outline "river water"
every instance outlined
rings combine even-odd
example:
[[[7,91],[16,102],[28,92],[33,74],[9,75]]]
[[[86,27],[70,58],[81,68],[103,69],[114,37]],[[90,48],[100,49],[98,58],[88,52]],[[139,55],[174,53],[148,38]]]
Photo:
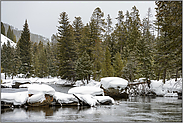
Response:
[[[21,108],[17,108],[1,110],[1,121],[4,122],[139,122],[182,122],[182,100],[175,98],[170,98],[158,97],[154,98],[146,97],[145,98],[141,97],[131,97],[128,99],[115,100],[115,104],[113,105],[105,105],[94,107],[82,107],[78,106],[62,107],[58,106],[48,107],[43,107]],[[67,91],[72,87],[63,87],[59,85],[50,85],[57,91],[67,93]],[[9,92],[9,93],[28,90],[25,88],[17,89],[3,88],[2,87],[1,92]]]

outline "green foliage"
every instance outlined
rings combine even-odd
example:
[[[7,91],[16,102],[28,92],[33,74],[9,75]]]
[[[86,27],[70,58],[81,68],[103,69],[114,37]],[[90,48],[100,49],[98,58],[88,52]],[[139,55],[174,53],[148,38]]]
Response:
[[[158,1],[154,3],[157,5],[156,10],[157,14],[156,15],[156,19],[157,19],[156,23],[155,23],[158,29],[158,35],[156,47],[157,51],[157,55],[156,60],[158,65],[159,64],[161,67],[162,71],[159,71],[159,73],[162,73],[164,82],[168,71],[171,69],[175,69],[181,72],[182,72],[182,62],[181,64],[182,58],[182,33],[182,1]],[[176,74],[178,73],[177,71]]]
[[[13,32],[13,29],[12,31],[9,25],[7,33],[7,37],[16,43],[16,37]]]
[[[119,52],[117,52],[114,57],[114,63],[113,64],[115,73],[114,76],[118,77],[122,77],[123,73],[123,71],[122,71],[126,63],[126,61],[124,60],[122,60],[121,55]]]
[[[21,33],[21,37],[18,42],[17,44],[18,46],[19,52],[19,56],[22,64],[21,65],[20,69],[20,73],[25,74],[25,77],[31,77],[31,76],[33,72],[32,65],[31,61],[32,61],[31,45],[30,36],[30,32],[29,32],[27,20],[26,20],[24,25],[23,28],[23,32]]]
[[[5,37],[6,36],[5,32],[5,28],[3,23],[1,21],[1,35],[2,33]]]
[[[73,32],[73,28],[72,27],[69,23],[68,14],[67,16],[66,12],[62,12],[60,15],[59,22],[60,26],[58,28],[58,40],[57,46],[58,50],[57,54],[58,60],[59,69],[58,74],[62,79],[72,80],[75,81],[76,74],[74,68],[75,70],[75,62],[77,57],[76,56],[76,50]]]
[[[81,81],[86,80],[87,80],[87,83],[89,79],[89,75],[92,74],[92,62],[90,60],[90,56],[85,52],[87,51],[84,51],[81,57],[76,61],[76,65],[75,70],[76,68],[77,78],[79,80],[83,80]]]
[[[81,80],[85,80],[89,81],[92,74],[93,79],[99,81],[101,77],[114,76],[125,78],[129,81],[132,81],[141,77],[153,79],[162,79],[169,78],[175,74],[177,78],[182,72],[182,1],[156,1],[156,18],[155,25],[158,32],[158,36],[154,37],[154,25],[151,19],[152,15],[149,7],[146,17],[141,21],[139,11],[134,5],[129,13],[128,10],[125,15],[122,11],[118,11],[118,14],[116,18],[117,22],[113,29],[112,24],[112,19],[108,13],[106,20],[104,18],[104,13],[99,7],[95,8],[88,23],[84,26],[81,17],[76,17],[71,26],[67,13],[65,12],[60,13],[58,32],[55,36],[55,34],[51,37],[51,42],[44,46],[42,42],[38,43],[31,44],[29,31],[27,21],[25,23],[21,37],[17,43],[17,47],[15,48],[10,47],[10,44],[3,45],[1,50],[2,54],[1,59],[1,64],[5,73],[5,76],[14,76],[18,73],[23,73],[26,77],[30,77],[34,72],[34,77],[38,76],[39,77],[55,76],[72,81]],[[7,35],[11,40],[16,41],[16,37],[13,33],[9,26],[7,33]],[[1,21],[1,26],[2,34],[6,33],[5,32],[3,24]]]
[[[102,76],[105,77],[110,77],[114,76],[114,72],[113,67],[111,64],[111,57],[110,52],[107,46],[106,48],[105,55],[103,64],[102,65]]]

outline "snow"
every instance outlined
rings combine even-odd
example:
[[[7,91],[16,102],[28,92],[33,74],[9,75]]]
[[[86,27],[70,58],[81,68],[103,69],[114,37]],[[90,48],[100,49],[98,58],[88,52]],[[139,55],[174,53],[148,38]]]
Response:
[[[75,94],[80,100],[88,104],[93,107],[94,105],[95,107],[98,103],[97,99],[96,99],[91,95],[86,95],[88,94],[84,95],[80,94]]]
[[[15,49],[16,43],[13,42],[13,41],[2,34],[1,35],[1,48],[4,43],[7,45],[8,40],[9,41],[11,46],[13,46]]]
[[[78,102],[78,100],[71,94],[67,94],[59,92],[55,92],[54,97],[60,104],[65,103],[69,104],[68,103]]]
[[[114,105],[115,102],[114,99],[108,96],[94,96],[94,99],[98,100],[98,102],[103,103],[107,101],[111,101]]]
[[[27,88],[32,85],[30,84],[23,84],[18,87],[20,88]]]
[[[36,94],[35,94],[28,98],[28,102],[31,103],[41,102],[42,103],[45,99],[46,101],[45,94],[43,93],[38,93]]]
[[[28,97],[28,92],[27,91],[23,91],[23,92],[9,93],[1,93],[1,101],[8,102],[9,103],[13,103],[15,105],[21,105],[25,103],[27,101]]]
[[[16,82],[21,83],[28,83],[26,82],[31,83],[31,81],[27,79],[21,78],[16,78],[15,80],[14,78],[12,84],[15,84]]]
[[[70,94],[89,94],[94,96],[95,95],[104,95],[103,89],[99,88],[101,87],[89,86],[81,86],[79,87],[75,87],[71,88],[68,92]]]
[[[12,88],[12,82],[8,82],[4,84],[2,84],[0,85],[6,88]]]
[[[175,81],[175,79],[171,79],[165,82],[165,85],[162,80],[156,81],[158,80],[151,80],[151,84],[150,86],[152,91],[153,91],[158,95],[164,95],[169,92],[176,91],[182,91],[182,78],[178,78],[178,81]]]
[[[166,97],[178,97],[178,94],[176,93],[167,93],[163,96]]]
[[[54,95],[55,93],[55,88],[54,90],[51,86],[44,84],[31,84],[28,88],[28,94],[36,94],[41,93],[45,94]]]
[[[119,88],[124,88],[128,85],[128,81],[122,78],[116,77],[104,77],[106,78],[101,78],[101,83],[102,87],[106,89],[111,88],[116,88],[121,87]]]

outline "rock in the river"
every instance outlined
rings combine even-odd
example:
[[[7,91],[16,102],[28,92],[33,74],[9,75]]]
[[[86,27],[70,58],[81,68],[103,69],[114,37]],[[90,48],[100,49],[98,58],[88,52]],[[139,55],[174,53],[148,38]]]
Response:
[[[117,77],[105,77],[107,78],[103,78],[101,79],[101,83],[100,87],[104,90],[104,94],[107,96],[109,96],[116,99],[119,98],[128,98],[129,96],[126,91],[127,89],[128,81],[124,79]]]

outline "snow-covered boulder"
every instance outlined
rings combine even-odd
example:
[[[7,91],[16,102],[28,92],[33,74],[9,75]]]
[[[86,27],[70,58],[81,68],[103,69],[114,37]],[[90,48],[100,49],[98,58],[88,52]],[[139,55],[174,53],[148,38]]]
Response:
[[[21,105],[25,104],[28,98],[28,92],[27,91],[23,91],[23,92],[9,93],[1,93],[1,102],[4,101],[2,102],[8,103],[12,103],[14,105]]]
[[[78,87],[75,87],[71,88],[68,92],[70,94],[86,94],[95,96],[96,95],[104,95],[104,91],[99,87],[91,86],[82,86]]]
[[[72,94],[68,94],[59,92],[55,92],[54,97],[55,101],[56,99],[56,104],[59,103],[61,105],[77,105],[78,103],[78,99],[75,98]]]
[[[116,77],[104,77],[106,78],[101,78],[101,83],[102,87],[106,89],[111,88],[123,88],[127,87],[128,83],[128,81],[122,78]]]
[[[47,105],[51,105],[51,104],[53,101],[53,97],[55,93],[55,91],[51,86],[43,84],[30,84],[30,86],[28,88],[28,94],[29,96],[28,101],[28,105],[33,106],[38,106]]]
[[[101,87],[103,89],[106,96],[110,96],[114,98],[128,98],[127,89],[128,81],[122,78],[116,77],[104,77],[106,78],[101,78],[100,88]]]
[[[53,96],[55,93],[55,88],[54,90],[51,86],[44,84],[31,84],[28,88],[28,94],[36,94],[41,93],[51,95]]]
[[[45,99],[46,101],[45,95],[42,93],[38,93],[36,94],[35,94],[28,98],[28,103],[34,103],[38,102],[42,103]]]
[[[104,105],[113,104],[115,103],[114,99],[108,96],[94,96],[93,98],[97,100],[99,103]]]
[[[85,94],[87,95],[79,94],[74,94],[74,95],[79,101],[80,105],[85,105],[92,106],[92,107],[97,105],[100,103],[96,100],[98,99],[96,99],[91,95]]]

